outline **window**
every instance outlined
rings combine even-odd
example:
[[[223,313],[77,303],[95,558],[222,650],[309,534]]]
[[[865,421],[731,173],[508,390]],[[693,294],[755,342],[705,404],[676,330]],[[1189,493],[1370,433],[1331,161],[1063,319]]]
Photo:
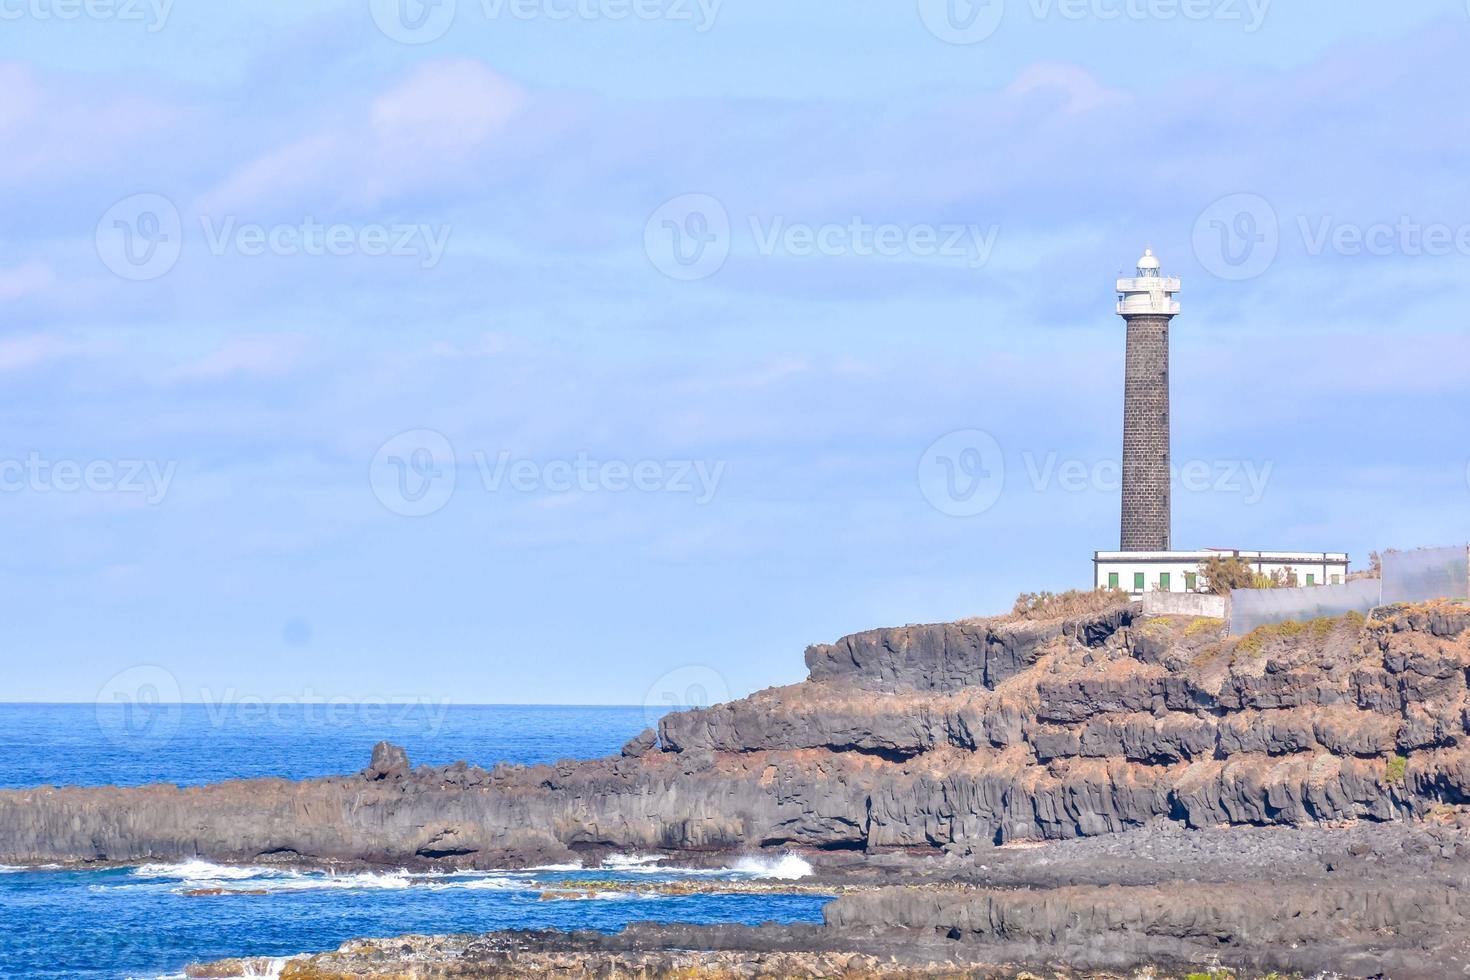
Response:
[[[1306,584],[1308,587],[1315,586],[1316,582],[1316,576],[1312,573],[1308,573],[1306,576]]]
[[[1116,572],[1113,572],[1108,574],[1108,588],[1111,590],[1120,590],[1120,574]]]
[[[1171,591],[1171,573],[1160,573],[1158,589],[1163,592],[1167,592]]]
[[[1194,572],[1186,572],[1185,577],[1186,591],[1191,592],[1196,592],[1198,584],[1198,574]]]
[[[1331,584],[1336,585],[1341,584],[1341,576],[1336,574],[1331,576]]]
[[[1146,587],[1145,573],[1139,572],[1134,574],[1134,592],[1144,592]]]

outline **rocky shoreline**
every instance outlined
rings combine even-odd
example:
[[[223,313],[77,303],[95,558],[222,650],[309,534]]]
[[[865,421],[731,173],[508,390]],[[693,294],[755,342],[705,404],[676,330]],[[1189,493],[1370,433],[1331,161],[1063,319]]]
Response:
[[[384,743],[361,774],[295,783],[266,779],[194,788],[48,788],[0,793],[0,862],[11,864],[207,860],[298,865],[492,869],[592,860],[612,851],[667,855],[682,863],[793,849],[812,855],[823,883],[863,885],[830,904],[821,930],[733,930],[743,947],[721,945],[720,931],[632,929],[620,939],[567,938],[591,946],[545,950],[609,975],[662,976],[685,968],[686,949],[723,952],[703,975],[762,976],[758,955],[813,956],[807,975],[831,975],[840,956],[874,957],[891,946],[912,975],[1014,975],[1022,969],[1122,970],[1224,961],[1244,970],[1426,978],[1460,974],[1470,852],[1463,835],[1470,796],[1470,606],[1446,602],[1225,636],[1218,621],[1140,617],[1137,605],[1120,605],[1066,620],[999,619],[871,631],[807,650],[808,681],[711,708],[671,715],[613,758],[536,767],[412,767],[401,751]],[[496,963],[527,955],[519,938],[425,941],[416,961],[458,963],[449,972],[303,973],[299,976],[498,976]],[[843,975],[884,975],[867,958]]]
[[[1470,881],[1470,829],[1452,824],[1363,824],[1339,828],[1235,828],[1198,831],[1168,826],[1033,847],[1001,847],[982,858],[896,856],[822,864],[799,888],[835,893],[822,926],[681,926],[637,924],[618,934],[537,932],[354,941],[334,952],[297,957],[283,964],[282,980],[538,977],[1133,977],[1384,976],[1407,980],[1441,980],[1470,968],[1470,906],[1461,897]],[[680,882],[679,891],[792,890],[791,883]],[[241,977],[264,964],[228,961],[191,967],[190,977]]]

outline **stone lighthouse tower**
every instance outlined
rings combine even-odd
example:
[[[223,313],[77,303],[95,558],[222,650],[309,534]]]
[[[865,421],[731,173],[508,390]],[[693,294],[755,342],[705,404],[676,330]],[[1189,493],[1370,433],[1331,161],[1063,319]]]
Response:
[[[1179,278],[1162,276],[1159,261],[1149,249],[1137,263],[1136,277],[1118,280],[1118,312],[1127,325],[1122,494],[1121,551],[1171,551],[1171,502],[1169,336],[1171,320],[1181,309],[1175,297],[1182,287]]]

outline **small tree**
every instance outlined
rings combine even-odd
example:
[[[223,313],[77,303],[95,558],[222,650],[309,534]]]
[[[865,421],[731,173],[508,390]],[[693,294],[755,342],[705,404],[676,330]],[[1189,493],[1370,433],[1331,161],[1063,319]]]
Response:
[[[1262,587],[1258,581],[1259,577],[1250,563],[1238,557],[1221,555],[1205,559],[1200,566],[1201,573],[1204,577],[1207,590],[1214,595],[1228,595],[1233,589],[1255,588]]]
[[[1299,577],[1294,569],[1278,569],[1269,576],[1270,584],[1267,588],[1299,588]]]

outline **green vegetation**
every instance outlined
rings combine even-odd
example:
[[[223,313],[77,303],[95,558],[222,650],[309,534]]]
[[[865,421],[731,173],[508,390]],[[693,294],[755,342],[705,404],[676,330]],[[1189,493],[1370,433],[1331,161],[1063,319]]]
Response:
[[[1386,780],[1388,784],[1393,785],[1401,784],[1405,781],[1407,765],[1407,759],[1402,756],[1395,756],[1389,760],[1386,770]]]
[[[1360,627],[1364,621],[1360,614],[1350,614],[1344,617],[1322,617],[1306,622],[1294,620],[1260,626],[1240,640],[1236,648],[1239,652],[1253,657],[1261,654],[1266,646],[1274,642],[1291,640],[1309,637],[1319,643],[1325,641],[1339,625],[1345,621],[1353,622],[1352,616],[1359,616],[1353,624]]]
[[[1218,595],[1228,595],[1234,589],[1255,587],[1256,572],[1248,562],[1233,556],[1210,557],[1201,563],[1200,569],[1208,592]]]
[[[1185,628],[1185,636],[1192,637],[1205,633],[1217,633],[1224,628],[1226,622],[1222,619],[1207,617],[1197,617]]]
[[[1219,556],[1206,559],[1200,566],[1207,592],[1218,595],[1228,595],[1233,589],[1261,589],[1296,588],[1301,584],[1295,572],[1286,570],[1279,570],[1269,575],[1258,573],[1249,561],[1233,556]]]

